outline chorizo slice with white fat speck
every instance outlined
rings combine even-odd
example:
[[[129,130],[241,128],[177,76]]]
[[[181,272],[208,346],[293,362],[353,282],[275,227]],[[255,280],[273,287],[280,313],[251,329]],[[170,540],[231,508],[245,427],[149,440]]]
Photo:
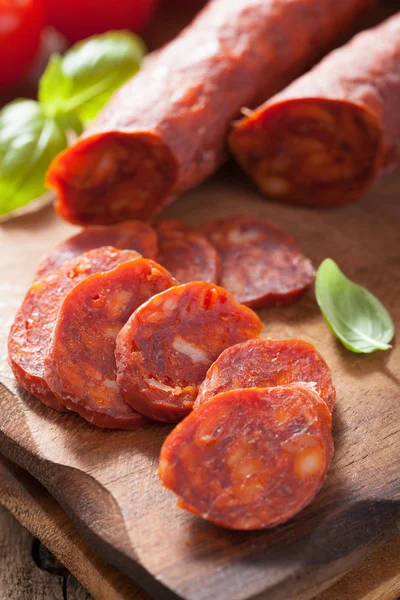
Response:
[[[154,297],[137,310],[122,329],[117,339],[116,353],[118,374],[117,379],[125,399],[133,408],[154,419],[167,422],[177,422],[191,411],[200,385],[209,367],[225,348],[258,335],[262,328],[262,322],[252,310],[240,304],[224,289],[207,282],[193,282],[172,288]]]
[[[253,388],[232,390],[218,395],[192,413],[170,433],[162,447],[159,466],[159,475],[164,485],[178,496],[180,506],[222,527],[238,530],[253,530],[271,527],[287,521],[312,501],[324,482],[333,452],[331,425],[331,415],[325,403],[312,390],[299,386],[279,386],[272,388]]]
[[[100,427],[127,429],[135,429],[146,420],[124,401],[116,380],[115,343],[117,335],[134,310],[152,296],[168,288],[176,283],[168,271],[153,261],[140,258],[121,265],[109,272],[92,275],[76,286],[65,298],[58,317],[51,346],[45,361],[45,377],[51,389],[68,409],[75,411],[91,423]]]

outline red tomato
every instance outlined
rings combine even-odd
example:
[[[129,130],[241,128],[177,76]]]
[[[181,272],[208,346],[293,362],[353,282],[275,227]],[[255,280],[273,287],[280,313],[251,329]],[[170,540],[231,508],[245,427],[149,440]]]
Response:
[[[158,0],[44,0],[49,24],[55,27],[60,32],[66,36],[71,43],[99,33],[114,29],[129,29],[139,34],[143,32],[153,16]]]
[[[44,22],[43,4],[42,0],[0,0],[0,88],[5,87],[17,82],[31,64],[39,47],[40,37]]]

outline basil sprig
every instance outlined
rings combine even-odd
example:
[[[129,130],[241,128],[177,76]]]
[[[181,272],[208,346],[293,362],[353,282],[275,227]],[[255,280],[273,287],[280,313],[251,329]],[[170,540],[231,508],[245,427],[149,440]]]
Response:
[[[51,160],[66,147],[69,132],[80,133],[87,122],[94,118],[110,97],[123,83],[137,72],[146,50],[140,38],[129,32],[113,31],[79,42],[62,56],[56,54],[52,56],[39,83],[38,101],[30,100],[17,100],[4,107],[0,112],[0,215],[4,216],[26,205],[46,192],[44,178]]]
[[[317,302],[328,325],[334,334],[348,350],[357,353],[369,353],[379,350],[387,350],[391,348],[390,343],[394,336],[394,324],[388,312],[379,300],[365,288],[354,283],[344,275],[334,261],[328,258],[323,261],[318,269],[315,286]]]

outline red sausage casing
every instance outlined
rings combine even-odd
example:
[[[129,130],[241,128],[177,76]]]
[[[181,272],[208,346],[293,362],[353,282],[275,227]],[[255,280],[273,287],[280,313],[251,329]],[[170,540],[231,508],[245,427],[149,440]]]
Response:
[[[146,67],[115,94],[78,142],[55,159],[49,169],[46,183],[58,192],[57,210],[61,216],[74,223],[91,224],[108,224],[132,218],[147,219],[158,213],[168,201],[202,181],[217,169],[227,156],[226,138],[232,120],[238,117],[243,106],[252,107],[278,91],[309,66],[343,34],[343,30],[370,4],[369,0],[212,0],[180,35],[156,54]]]
[[[360,198],[382,172],[400,162],[400,116],[397,105],[400,94],[400,15],[398,14],[373,29],[360,33],[347,44],[331,53],[319,64],[264,104],[235,126],[230,138],[230,146],[238,161],[265,194],[281,201],[310,206],[325,207],[347,204]]]

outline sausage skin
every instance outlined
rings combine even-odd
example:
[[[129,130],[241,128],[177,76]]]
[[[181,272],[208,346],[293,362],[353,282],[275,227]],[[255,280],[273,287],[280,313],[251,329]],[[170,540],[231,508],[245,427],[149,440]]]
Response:
[[[67,293],[73,289],[75,285],[93,273],[106,271],[114,268],[120,264],[135,259],[140,256],[137,252],[129,250],[118,250],[109,246],[91,251],[66,263],[60,267],[51,275],[41,280],[34,282],[28,291],[16,315],[9,334],[8,345],[9,362],[15,377],[19,384],[29,392],[40,399],[47,405],[55,409],[64,411],[65,407],[51,391],[45,379],[44,372],[44,359],[50,346],[54,328],[61,305]]]
[[[58,193],[57,211],[66,220],[79,224],[109,224],[132,218],[148,219],[156,214],[175,197],[199,183],[215,171],[227,157],[226,139],[231,122],[239,116],[241,107],[254,107],[281,89],[319,58],[372,1],[363,0],[211,0],[188,27],[170,43],[163,47],[141,71],[115,94],[77,143],[54,159],[48,172],[47,184]]]
[[[269,387],[299,383],[313,386],[315,390],[326,403],[331,413],[334,407],[336,391],[332,381],[331,371],[325,361],[312,344],[299,339],[277,340],[254,339],[225,349],[209,369],[205,378],[201,385],[194,405],[196,409],[219,393],[239,388],[258,387]]]
[[[170,433],[163,445],[160,456],[159,475],[163,484],[178,496],[180,506],[222,527],[237,530],[254,530],[272,527],[290,519],[312,501],[324,482],[333,453],[333,444],[331,428],[331,415],[325,403],[313,392],[301,386],[239,389],[219,394],[192,413]]]
[[[272,98],[235,126],[230,136],[230,146],[239,163],[266,195],[283,202],[318,207],[340,206],[358,200],[387,168],[395,166],[400,160],[400,118],[397,106],[400,90],[400,15],[398,14],[377,27],[358,34],[347,44],[331,53],[309,72]]]
[[[200,384],[204,378],[208,369],[222,351],[231,345],[257,336],[264,325],[252,310],[240,304],[224,289],[207,282],[194,282],[177,286],[155,296],[136,310],[118,335],[116,344],[117,380],[125,400],[136,410],[153,419],[166,422],[177,422],[191,411]]]
[[[51,345],[45,360],[45,378],[50,388],[67,408],[78,413],[92,424],[105,428],[135,429],[146,420],[124,401],[116,381],[115,342],[117,335],[132,313],[143,303],[154,295],[176,284],[169,272],[153,261],[147,259],[139,258],[123,264],[111,271],[92,275],[81,282],[65,297],[58,316]]]
[[[58,244],[43,258],[38,267],[35,275],[35,279],[40,279],[55,271],[58,266],[84,253],[97,248],[107,246],[111,246],[118,249],[129,249],[134,250],[146,258],[155,259],[158,251],[157,240],[157,236],[154,230],[149,224],[142,221],[127,221],[114,226],[101,226],[89,227],[83,230],[79,233],[65,240]]]
[[[257,308],[290,304],[302,296],[315,280],[315,271],[311,261],[299,252],[290,236],[279,228],[267,221],[246,217],[233,217],[207,222],[202,226],[202,230],[218,251],[220,258],[220,273],[218,283],[232,293],[238,301],[250,307]]]

